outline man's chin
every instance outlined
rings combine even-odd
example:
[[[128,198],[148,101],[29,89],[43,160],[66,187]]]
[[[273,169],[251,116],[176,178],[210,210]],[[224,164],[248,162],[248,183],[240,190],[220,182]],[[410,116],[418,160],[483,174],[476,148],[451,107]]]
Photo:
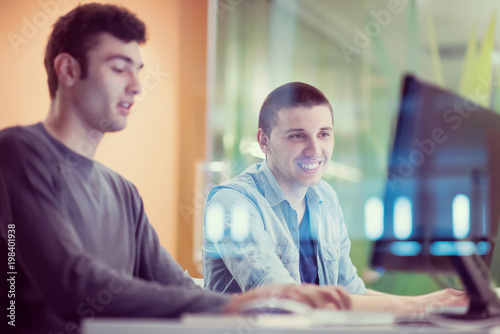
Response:
[[[303,179],[301,183],[302,186],[307,187],[312,187],[317,185],[321,180],[321,178],[319,177],[315,178],[311,178],[306,180]]]
[[[313,174],[309,174],[301,173],[300,177],[301,183],[305,186],[309,187],[317,185],[321,180],[324,174],[324,170],[320,170]]]
[[[126,124],[118,126],[117,126],[109,130],[108,132],[118,132],[124,130],[126,128]]]
[[[107,117],[103,117],[99,122],[99,129],[102,133],[117,132],[122,130],[126,128],[127,124],[127,119],[126,117],[122,117],[119,115],[111,115]]]
[[[126,128],[127,124],[126,120],[124,120],[119,122],[113,121],[108,121],[105,127],[102,127],[103,132],[108,133],[116,132],[124,130]]]

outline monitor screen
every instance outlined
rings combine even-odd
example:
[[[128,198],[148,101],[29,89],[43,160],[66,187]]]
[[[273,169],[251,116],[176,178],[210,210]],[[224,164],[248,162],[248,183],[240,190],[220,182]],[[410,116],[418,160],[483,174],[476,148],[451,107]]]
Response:
[[[469,100],[408,75],[404,77],[399,111],[392,152],[388,166],[388,177],[384,199],[384,219],[382,236],[375,243],[372,258],[372,266],[395,270],[412,271],[436,271],[440,273],[454,273],[453,257],[479,254],[488,264],[491,259],[500,217],[500,114],[482,107]]]

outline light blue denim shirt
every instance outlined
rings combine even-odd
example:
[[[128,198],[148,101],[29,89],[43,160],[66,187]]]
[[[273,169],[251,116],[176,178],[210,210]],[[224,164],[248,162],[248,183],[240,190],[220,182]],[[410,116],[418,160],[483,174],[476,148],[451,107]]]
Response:
[[[208,195],[204,215],[203,267],[205,288],[221,292],[241,292],[271,283],[291,283],[300,284],[299,261],[299,235],[297,214],[285,197],[266,162],[251,166],[240,175],[221,185],[213,187]],[[350,259],[349,254],[351,244],[336,193],[323,179],[319,184],[308,189],[306,196],[313,236],[318,240],[317,257],[319,285],[342,285],[352,294],[366,294],[366,289]]]

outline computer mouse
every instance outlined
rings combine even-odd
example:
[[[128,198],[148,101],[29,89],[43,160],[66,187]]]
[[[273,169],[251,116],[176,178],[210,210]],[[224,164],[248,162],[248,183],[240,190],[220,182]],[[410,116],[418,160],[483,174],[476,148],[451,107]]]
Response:
[[[239,313],[248,315],[271,314],[286,314],[305,315],[310,313],[312,309],[311,307],[303,303],[288,299],[270,298],[264,298],[260,299],[252,300],[246,303],[242,304],[238,311]]]

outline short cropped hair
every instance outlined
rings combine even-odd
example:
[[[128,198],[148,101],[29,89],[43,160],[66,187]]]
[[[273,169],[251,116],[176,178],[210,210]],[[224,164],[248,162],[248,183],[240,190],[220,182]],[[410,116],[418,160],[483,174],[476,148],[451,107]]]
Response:
[[[108,33],[126,43],[136,40],[140,45],[146,41],[146,26],[137,16],[124,7],[107,4],[89,3],[77,7],[58,19],[54,26],[46,47],[44,62],[48,77],[48,81],[49,91],[51,99],[55,98],[58,85],[58,81],[54,66],[54,60],[57,55],[65,52],[69,54],[77,60],[81,69],[81,78],[84,79],[88,76],[88,64],[87,53],[96,45],[98,41],[97,37],[102,33]]]
[[[322,92],[318,89],[308,84],[300,82],[290,82],[276,88],[266,97],[260,110],[258,126],[268,137],[278,121],[278,114],[280,110],[301,107],[309,108],[322,105],[326,105],[329,109],[331,113],[333,123],[333,110],[331,104]]]

